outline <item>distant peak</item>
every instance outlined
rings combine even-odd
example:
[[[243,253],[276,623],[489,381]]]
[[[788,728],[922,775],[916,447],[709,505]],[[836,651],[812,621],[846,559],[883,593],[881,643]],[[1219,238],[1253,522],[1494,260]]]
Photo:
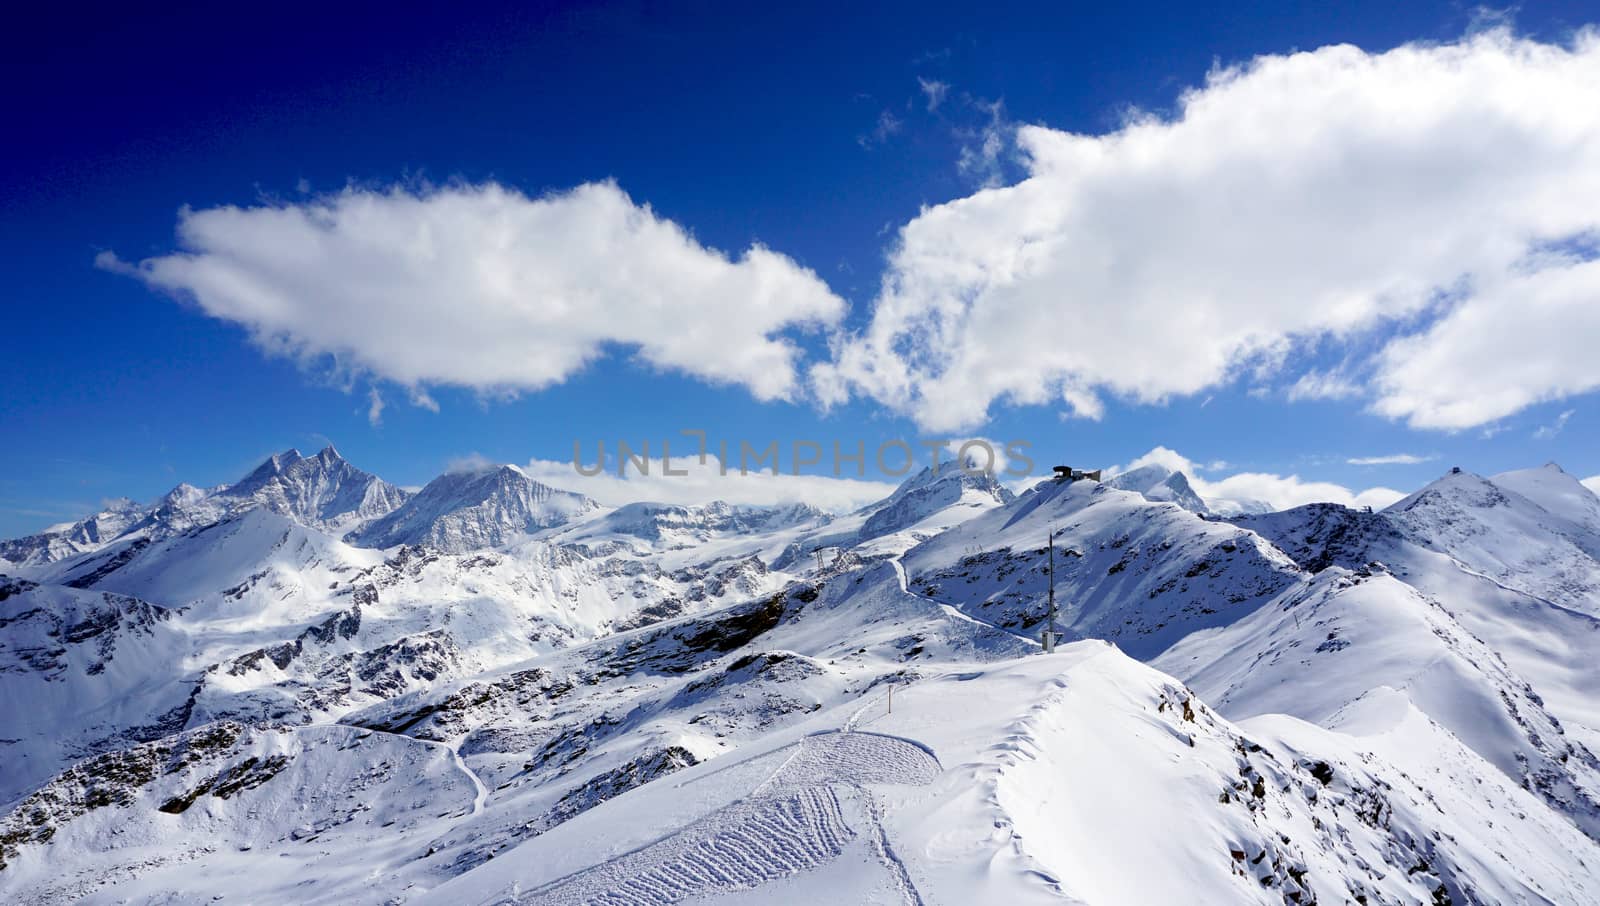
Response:
[[[472,474],[483,476],[492,476],[500,480],[519,482],[534,480],[514,464],[491,464]]]

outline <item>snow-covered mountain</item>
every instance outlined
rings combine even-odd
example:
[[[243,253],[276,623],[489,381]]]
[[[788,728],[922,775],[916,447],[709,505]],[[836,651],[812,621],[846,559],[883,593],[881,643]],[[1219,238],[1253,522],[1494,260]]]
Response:
[[[77,522],[54,527],[36,535],[0,542],[0,559],[22,567],[47,564],[104,548],[119,539],[130,537],[159,538],[214,524],[253,509],[266,509],[303,525],[337,534],[387,514],[404,503],[409,495],[405,491],[351,465],[330,445],[314,456],[305,458],[294,448],[272,456],[238,482],[204,490],[182,483],[152,504],[142,505],[125,498],[108,502],[104,510]]]
[[[7,561],[20,566],[40,565],[98,548],[121,534],[146,514],[146,509],[127,497],[107,502],[105,509],[79,521],[51,527],[43,532],[16,539],[0,541],[0,561]]]
[[[854,536],[841,541],[872,546],[878,550],[903,550],[907,543],[931,537],[986,510],[1010,501],[1015,496],[990,473],[978,470],[976,460],[961,464],[951,463],[927,467],[903,481],[887,498],[863,508],[850,519],[839,522],[835,529],[854,529]]]
[[[0,546],[0,899],[6,902],[623,903],[719,902],[1446,903],[1600,904],[1600,497],[1552,466],[1486,478],[1454,471],[1381,513],[1323,504],[1219,520],[1181,474],[1152,466],[1101,483],[1044,481],[1021,494],[952,466],[912,476],[882,502],[838,517],[810,507],[603,505],[504,467],[445,474],[412,496],[352,466],[332,451],[278,454],[231,486],[177,489],[149,506],[119,502],[86,520]],[[1052,563],[1058,623],[1071,643],[1041,654]]]
[[[1206,513],[1209,508],[1205,500],[1194,490],[1185,474],[1158,464],[1150,464],[1118,474],[1105,482],[1113,487],[1138,492],[1151,501],[1169,501],[1195,513]]]
[[[519,537],[562,524],[600,507],[589,497],[553,488],[534,480],[513,465],[450,472],[433,480],[404,504],[348,536],[352,543],[369,547],[386,548],[401,544],[424,545],[440,550],[458,552],[502,545]]]
[[[257,506],[288,517],[301,524],[335,533],[387,515],[405,503],[409,495],[405,491],[351,465],[330,444],[313,457],[303,457],[294,449],[274,456],[240,482],[213,496],[218,499],[233,502],[229,512]]]

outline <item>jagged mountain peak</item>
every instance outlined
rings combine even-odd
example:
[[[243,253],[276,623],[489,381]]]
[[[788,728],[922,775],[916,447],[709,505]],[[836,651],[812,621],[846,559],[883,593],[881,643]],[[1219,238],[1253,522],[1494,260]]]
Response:
[[[231,486],[232,490],[245,493],[283,473],[289,468],[303,459],[298,449],[291,448],[282,452],[273,454],[238,482]]]
[[[538,481],[513,465],[488,465],[480,467],[454,470],[437,477],[397,509],[346,537],[350,542],[361,546],[385,548],[400,544],[419,544],[449,552],[501,546],[533,532],[560,525],[601,507],[596,501],[582,494],[561,490]]]
[[[972,490],[992,496],[997,502],[1006,503],[1014,496],[998,479],[994,472],[981,468],[982,463],[974,457],[968,456],[966,463],[942,462],[935,466],[927,466],[901,482],[887,498],[866,508],[868,511],[886,508],[895,502],[935,487],[952,488],[957,494],[963,489]]]
[[[406,492],[352,465],[330,445],[312,457],[305,457],[295,448],[270,457],[241,481],[216,491],[211,495],[222,515],[229,515],[254,506],[260,506],[309,526],[347,531],[392,511],[406,501]]]
[[[1188,477],[1184,472],[1172,469],[1157,463],[1152,463],[1118,474],[1104,483],[1118,489],[1136,492],[1155,502],[1172,502],[1192,512],[1203,514],[1209,512],[1210,508],[1205,500],[1194,490]]]
[[[904,481],[885,499],[862,510],[867,515],[858,537],[864,539],[880,537],[905,530],[920,524],[943,525],[956,513],[967,519],[978,510],[1008,504],[1016,496],[1000,482],[993,472],[974,468],[979,464],[972,460],[965,469],[955,463],[943,463],[938,467],[929,466]]]

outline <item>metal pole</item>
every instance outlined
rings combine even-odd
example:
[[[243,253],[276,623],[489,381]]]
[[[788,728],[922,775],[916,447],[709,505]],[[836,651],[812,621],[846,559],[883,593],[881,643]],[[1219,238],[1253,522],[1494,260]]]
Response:
[[[1054,555],[1053,540],[1054,532],[1053,528],[1049,531],[1048,542],[1049,553],[1048,590],[1049,618],[1047,628],[1047,641],[1045,647],[1047,653],[1053,651],[1056,632],[1057,611],[1054,593]]]

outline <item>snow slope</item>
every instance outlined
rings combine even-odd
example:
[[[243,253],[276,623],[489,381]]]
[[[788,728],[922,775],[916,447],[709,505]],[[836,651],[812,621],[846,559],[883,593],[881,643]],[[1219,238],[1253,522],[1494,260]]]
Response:
[[[1171,502],[1152,502],[1139,494],[1088,481],[1069,483],[1046,481],[1009,503],[972,518],[910,550],[903,559],[913,588],[977,618],[1036,635],[1046,617],[1049,561],[1046,540],[1056,530],[1055,576],[1060,626],[1073,637],[1111,639],[1138,657],[1153,656],[1194,630],[1230,622],[1266,603],[1297,580],[1299,570],[1288,557],[1255,535],[1228,524],[1207,520]]]
[[[431,892],[425,903],[707,902],[811,902],[827,895],[846,902],[1284,903],[1289,902],[1433,902],[1436,890],[1482,902],[1596,902],[1600,881],[1572,858],[1595,858],[1595,844],[1506,781],[1478,788],[1475,757],[1426,725],[1407,729],[1447,748],[1430,766],[1449,772],[1432,795],[1358,738],[1278,717],[1260,738],[1217,717],[1177,683],[1099,643],[1085,641],[1055,655],[952,670],[899,691],[890,714],[884,694],[822,713],[747,754],[695,766],[597,807]],[[1516,839],[1504,839],[1495,822],[1520,821]]]
[[[794,902],[1600,903],[1600,657],[1600,500],[1553,466],[1486,478],[1453,472],[1380,514],[1327,505],[1217,520],[1175,472],[1147,471],[1104,483],[1045,481],[1021,495],[952,467],[911,477],[884,501],[836,519],[809,507],[599,505],[504,468],[445,475],[411,497],[328,451],[279,454],[237,483],[203,491],[183,484],[152,506],[125,506],[5,547],[0,603],[0,897],[5,902],[625,903]],[[1052,534],[1059,623],[1076,642],[1041,656]]]

